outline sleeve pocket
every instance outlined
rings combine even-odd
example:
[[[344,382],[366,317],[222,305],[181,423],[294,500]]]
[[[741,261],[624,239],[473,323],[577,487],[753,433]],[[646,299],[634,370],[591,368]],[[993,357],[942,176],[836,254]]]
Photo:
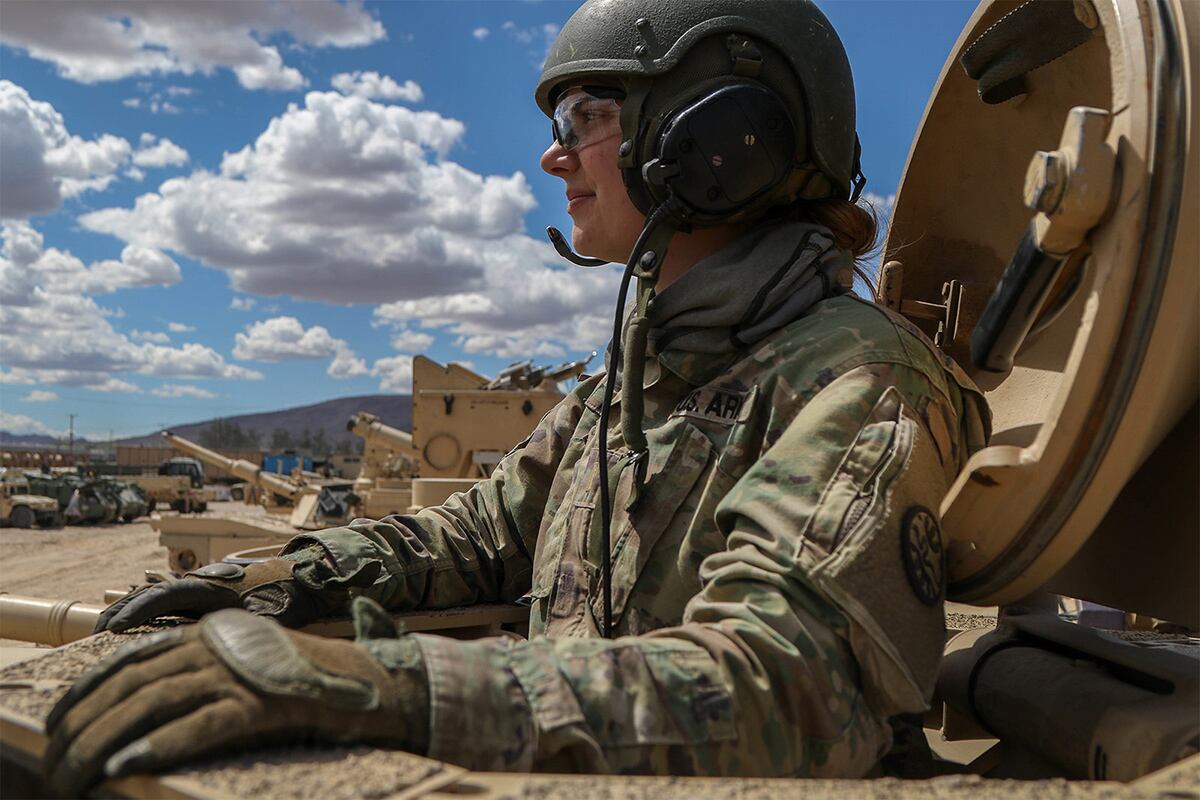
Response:
[[[944,547],[936,511],[947,487],[945,474],[932,438],[901,399],[898,389],[889,388],[880,398],[822,496],[804,545],[811,548],[804,561],[812,581],[848,616],[850,645],[863,673],[866,697],[880,712],[888,715],[922,710],[928,706],[944,644]]]

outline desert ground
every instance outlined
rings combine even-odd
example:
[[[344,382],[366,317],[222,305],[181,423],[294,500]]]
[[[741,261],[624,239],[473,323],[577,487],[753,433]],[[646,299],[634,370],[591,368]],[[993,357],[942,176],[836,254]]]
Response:
[[[83,526],[68,526],[58,529],[0,529],[0,592],[51,599],[73,599],[92,605],[102,605],[105,590],[126,588],[142,582],[143,571],[147,569],[163,570],[167,569],[167,550],[158,544],[158,535],[143,517],[133,523]]]
[[[122,524],[75,526],[71,525],[56,529],[37,529],[0,528],[0,593],[55,600],[76,600],[88,605],[103,606],[105,590],[126,590],[143,582],[145,570],[167,572],[167,550],[158,543],[158,533],[151,528],[148,517],[142,517],[132,523]],[[209,504],[209,515],[254,513],[260,511],[240,503],[216,502]],[[0,638],[0,648],[32,646]]]

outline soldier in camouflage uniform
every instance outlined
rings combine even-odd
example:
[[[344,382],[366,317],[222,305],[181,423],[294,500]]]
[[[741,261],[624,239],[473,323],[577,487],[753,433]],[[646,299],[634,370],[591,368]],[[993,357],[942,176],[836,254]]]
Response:
[[[959,368],[902,318],[849,293],[854,254],[844,229],[854,168],[853,96],[842,48],[821,13],[806,2],[750,8],[734,0],[624,2],[588,3],[568,23],[546,64],[538,102],[556,118],[556,139],[542,164],[600,211],[572,202],[577,247],[610,258],[624,257],[637,233],[620,227],[622,216],[646,220],[645,196],[612,194],[619,141],[644,126],[627,108],[635,96],[652,117],[655,90],[670,83],[640,57],[605,60],[586,48],[634,49],[636,40],[617,41],[657,7],[666,17],[650,20],[664,53],[698,28],[735,53],[722,69],[744,69],[744,37],[753,36],[762,62],[786,52],[793,103],[808,102],[810,131],[795,145],[806,159],[763,206],[680,243],[639,306],[647,332],[645,349],[628,349],[639,380],[611,399],[608,412],[624,416],[602,448],[611,479],[611,638],[603,638],[599,430],[609,372],[584,380],[477,487],[425,511],[298,536],[277,559],[246,567],[214,564],[177,581],[145,588],[106,611],[99,627],[120,631],[162,614],[206,615],[200,624],[147,637],[75,686],[51,716],[47,768],[62,791],[77,791],[102,776],[163,767],[211,750],[301,738],[389,744],[479,770],[856,777],[871,773],[893,742],[888,719],[927,707],[942,650],[944,569],[938,505],[968,456],[985,444],[989,422],[983,398]],[[496,600],[530,605],[530,639],[493,638],[470,642],[396,631],[382,610],[435,609]],[[320,639],[285,630],[349,608],[356,618],[356,643]],[[645,438],[644,460],[632,463],[628,431]],[[596,107],[573,120],[559,112],[574,99]],[[780,41],[807,46],[799,56]]]

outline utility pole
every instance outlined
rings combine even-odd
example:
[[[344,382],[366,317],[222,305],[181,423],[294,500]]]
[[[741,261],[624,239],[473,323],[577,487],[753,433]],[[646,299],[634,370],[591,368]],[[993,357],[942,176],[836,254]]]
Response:
[[[75,413],[68,414],[70,422],[69,431],[69,454],[73,457],[74,431],[74,420],[78,415]]]

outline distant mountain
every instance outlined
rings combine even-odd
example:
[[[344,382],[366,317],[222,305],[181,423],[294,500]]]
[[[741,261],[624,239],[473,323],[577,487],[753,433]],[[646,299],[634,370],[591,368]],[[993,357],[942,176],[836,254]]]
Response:
[[[67,445],[66,438],[57,438],[40,434],[15,434],[5,430],[0,430],[0,446],[8,445],[15,446],[54,447],[60,444],[65,451]],[[93,444],[86,439],[75,438],[76,445],[82,448]]]
[[[412,413],[412,400],[410,395],[367,395],[334,399],[320,403],[275,411],[223,417],[169,427],[172,432],[187,439],[197,439],[202,431],[218,421],[237,425],[244,430],[259,433],[263,448],[269,448],[273,431],[279,428],[287,430],[294,440],[300,438],[306,430],[313,435],[322,430],[330,444],[342,441],[360,442],[361,438],[346,429],[347,420],[357,412],[373,413],[387,424],[407,431],[411,429]],[[143,436],[117,440],[118,445],[157,445],[163,442],[156,432]]]
[[[172,426],[170,430],[185,438],[196,440],[202,431],[217,421],[235,424],[244,430],[258,432],[263,447],[268,448],[274,431],[279,428],[287,430],[293,439],[300,439],[306,430],[315,437],[318,431],[324,431],[326,439],[332,444],[342,441],[360,442],[361,438],[346,430],[346,421],[359,411],[375,414],[387,424],[407,431],[411,429],[412,413],[411,395],[368,395],[335,399],[315,404],[268,412],[231,416]],[[65,450],[65,441],[48,436],[35,434],[15,434],[0,430],[0,445],[47,447],[62,445]],[[163,443],[157,431],[141,436],[115,440],[116,445],[158,445]],[[106,446],[108,442],[91,442],[77,437],[74,444],[77,450],[98,446]]]

